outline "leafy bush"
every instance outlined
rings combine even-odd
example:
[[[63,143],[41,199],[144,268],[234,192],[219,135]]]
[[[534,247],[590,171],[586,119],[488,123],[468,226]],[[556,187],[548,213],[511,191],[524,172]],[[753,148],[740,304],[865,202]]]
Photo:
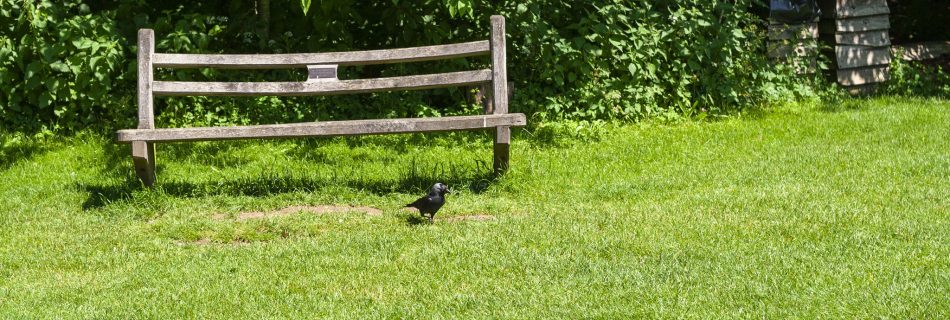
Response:
[[[490,14],[507,16],[509,74],[516,87],[511,110],[553,118],[636,120],[645,117],[672,117],[699,112],[732,112],[746,107],[794,99],[810,93],[811,85],[786,68],[773,66],[764,56],[764,21],[749,12],[757,2],[751,0],[723,1],[677,0],[635,2],[616,0],[576,1],[552,0],[497,1],[479,0],[409,1],[332,0],[312,1],[164,1],[158,4],[137,0],[99,1],[65,0],[56,5],[47,0],[0,0],[0,91],[0,126],[23,129],[45,126],[70,130],[91,126],[108,129],[131,126],[135,118],[135,38],[137,28],[155,28],[157,38],[156,49],[161,52],[250,53],[311,52],[389,48],[449,43],[486,39]],[[181,126],[460,114],[477,112],[467,88],[428,91],[303,98],[156,98],[159,126]],[[342,68],[343,78],[361,78],[450,71],[485,67],[488,58],[480,57],[437,62]],[[303,80],[302,70],[231,71],[203,70],[159,70],[156,78],[189,81],[224,81]]]
[[[48,1],[36,1],[0,0],[0,25],[4,29],[0,34],[0,112],[2,125],[17,128],[35,128],[39,126],[61,126],[66,129],[78,129],[88,125],[101,123],[103,119],[129,119],[133,113],[127,111],[132,102],[135,71],[128,69],[128,52],[121,37],[116,31],[116,20],[113,12],[90,13],[89,7],[77,1],[67,1],[56,6]]]
[[[890,67],[890,77],[886,83],[882,86],[881,91],[886,94],[906,96],[929,96],[945,98],[950,98],[950,73],[937,64],[929,65],[920,62],[912,61],[905,61],[898,58],[893,58]],[[901,57],[899,53],[894,56]]]

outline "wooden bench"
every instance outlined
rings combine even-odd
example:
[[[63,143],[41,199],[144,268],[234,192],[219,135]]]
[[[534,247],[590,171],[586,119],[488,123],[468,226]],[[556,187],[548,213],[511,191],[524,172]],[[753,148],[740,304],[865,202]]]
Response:
[[[509,157],[510,127],[526,125],[525,114],[508,113],[508,95],[506,63],[505,19],[501,16],[492,16],[490,39],[464,43],[383,50],[321,53],[271,54],[175,54],[154,52],[154,31],[142,28],[138,33],[138,128],[117,131],[117,142],[131,144],[133,161],[136,173],[147,187],[155,182],[155,143],[240,139],[359,135],[466,130],[495,128],[493,168],[497,174],[507,170]],[[154,128],[153,98],[163,96],[304,96],[438,88],[453,86],[479,86],[486,89],[489,96],[484,115],[423,118],[382,119],[223,127],[169,128]],[[348,66],[425,61],[475,56],[490,55],[491,69],[434,74],[351,80],[338,80],[336,73],[338,66]],[[304,82],[186,82],[153,80],[153,68],[218,68],[241,69],[298,68],[308,67],[309,79]]]

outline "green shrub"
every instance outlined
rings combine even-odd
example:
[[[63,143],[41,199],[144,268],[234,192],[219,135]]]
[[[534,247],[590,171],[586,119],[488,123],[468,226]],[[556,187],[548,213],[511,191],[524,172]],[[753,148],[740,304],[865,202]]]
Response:
[[[44,127],[72,130],[88,126],[110,129],[131,126],[135,118],[135,38],[137,28],[155,28],[158,52],[255,53],[313,52],[389,48],[449,43],[486,39],[490,14],[507,16],[509,75],[516,88],[510,110],[552,118],[637,120],[646,117],[676,117],[698,113],[723,113],[775,102],[792,100],[811,94],[813,85],[765,59],[764,21],[750,13],[754,0],[720,1],[680,0],[637,2],[614,0],[578,1],[542,0],[506,1],[472,0],[420,1],[325,0],[317,2],[272,0],[269,8],[253,7],[266,2],[229,0],[147,2],[140,0],[98,1],[65,0],[54,6],[50,1],[0,0],[0,91],[0,125],[15,130]],[[477,112],[467,88],[325,97],[279,98],[156,98],[156,110],[160,127],[444,115]],[[450,71],[485,67],[488,58],[478,57],[437,62],[342,68],[342,78],[361,78]],[[226,81],[303,80],[302,70],[233,71],[201,70],[159,70],[156,78],[189,81]]]
[[[941,66],[937,65],[927,65],[923,63],[914,61],[905,61],[899,58],[893,58],[890,67],[890,77],[881,88],[881,92],[885,94],[907,96],[928,96],[946,98],[950,98],[950,72],[943,70]],[[900,52],[894,57],[900,57]]]
[[[72,130],[122,119],[129,119],[134,112],[128,112],[132,101],[135,71],[128,69],[129,54],[120,35],[116,31],[116,19],[112,11],[91,13],[88,6],[77,1],[68,1],[55,5],[48,1],[0,0],[0,60],[0,124],[15,128],[59,127]]]

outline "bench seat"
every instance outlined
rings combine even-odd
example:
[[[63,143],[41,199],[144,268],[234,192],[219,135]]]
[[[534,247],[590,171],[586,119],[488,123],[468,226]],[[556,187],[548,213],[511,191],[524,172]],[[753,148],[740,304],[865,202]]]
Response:
[[[498,114],[421,118],[383,119],[334,121],[263,125],[223,127],[167,128],[153,129],[132,129],[118,130],[116,137],[119,143],[130,143],[134,141],[163,142],[174,142],[266,138],[286,138],[324,136],[344,136],[351,135],[407,133],[466,130],[494,128],[500,126],[525,126],[527,117],[521,113]]]

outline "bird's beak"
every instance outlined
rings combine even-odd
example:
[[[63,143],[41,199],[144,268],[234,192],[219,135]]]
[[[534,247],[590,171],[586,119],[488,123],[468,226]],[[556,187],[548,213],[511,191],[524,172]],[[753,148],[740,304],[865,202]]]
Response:
[[[447,187],[445,193],[448,194],[452,193],[452,190],[448,188]]]

